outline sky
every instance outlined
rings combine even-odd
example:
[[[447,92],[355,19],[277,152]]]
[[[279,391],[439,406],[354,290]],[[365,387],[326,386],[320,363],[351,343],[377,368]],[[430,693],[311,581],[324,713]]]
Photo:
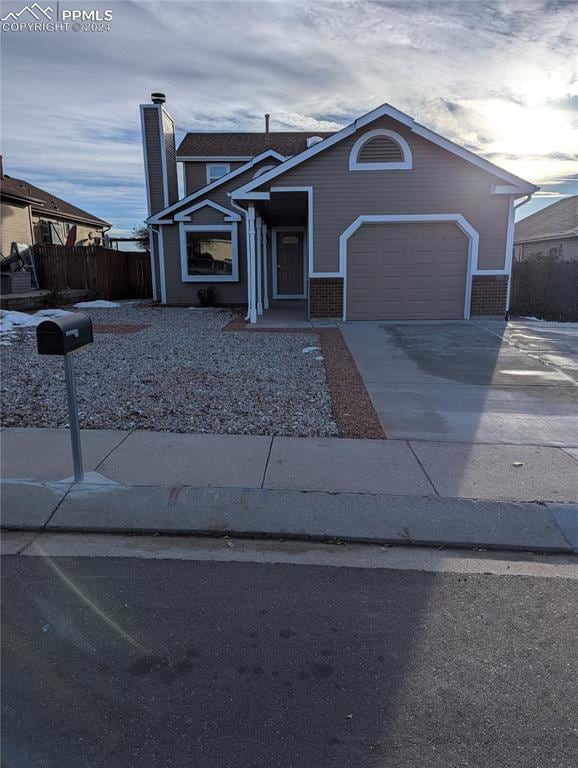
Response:
[[[578,194],[578,3],[536,0],[439,2],[418,0],[302,0],[167,1],[151,0],[95,2],[60,2],[61,9],[113,11],[109,31],[22,32],[2,31],[0,53],[0,137],[5,173],[26,179],[113,223],[115,232],[128,235],[146,217],[144,180],[138,104],[149,101],[151,91],[163,91],[177,126],[177,141],[189,130],[263,130],[263,113],[271,113],[271,130],[334,130],[385,102],[413,116],[417,121],[541,187],[541,191],[519,213],[520,217],[571,194]],[[24,3],[1,1],[2,15],[22,9]],[[56,0],[44,0],[40,7],[56,6]]]

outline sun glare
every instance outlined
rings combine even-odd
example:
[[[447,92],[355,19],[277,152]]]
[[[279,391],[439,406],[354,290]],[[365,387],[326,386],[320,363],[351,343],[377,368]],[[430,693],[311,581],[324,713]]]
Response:
[[[481,110],[487,127],[495,138],[486,148],[488,152],[530,157],[558,153],[567,154],[576,152],[578,148],[578,135],[570,123],[568,113],[561,110],[550,109],[545,107],[524,107],[517,104],[501,102],[490,102]]]

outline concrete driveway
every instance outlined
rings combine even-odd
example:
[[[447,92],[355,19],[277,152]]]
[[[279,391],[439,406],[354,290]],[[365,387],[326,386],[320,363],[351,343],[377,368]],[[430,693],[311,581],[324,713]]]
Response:
[[[466,321],[449,323],[408,323],[360,322],[341,325],[341,330],[354,357],[388,438],[441,441],[542,445],[576,448],[578,444],[578,324],[546,323],[534,321]],[[577,450],[570,452],[578,458]]]

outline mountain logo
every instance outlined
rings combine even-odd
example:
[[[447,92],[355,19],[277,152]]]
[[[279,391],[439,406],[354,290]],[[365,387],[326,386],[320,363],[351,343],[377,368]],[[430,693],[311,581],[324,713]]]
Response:
[[[0,19],[1,22],[14,21],[18,21],[23,14],[29,14],[37,21],[52,20],[51,14],[53,13],[53,9],[50,7],[42,8],[36,1],[31,5],[27,5],[17,12],[13,11],[9,12],[6,16]]]

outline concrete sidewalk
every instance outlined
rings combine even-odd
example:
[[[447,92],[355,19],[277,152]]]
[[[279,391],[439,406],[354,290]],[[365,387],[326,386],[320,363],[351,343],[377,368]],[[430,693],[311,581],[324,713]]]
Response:
[[[42,530],[87,530],[232,534],[489,547],[551,551],[571,551],[576,529],[578,490],[578,452],[539,446],[480,445],[393,440],[383,441],[85,430],[82,435],[87,482],[73,485],[68,430],[27,428],[2,430],[2,527]]]

